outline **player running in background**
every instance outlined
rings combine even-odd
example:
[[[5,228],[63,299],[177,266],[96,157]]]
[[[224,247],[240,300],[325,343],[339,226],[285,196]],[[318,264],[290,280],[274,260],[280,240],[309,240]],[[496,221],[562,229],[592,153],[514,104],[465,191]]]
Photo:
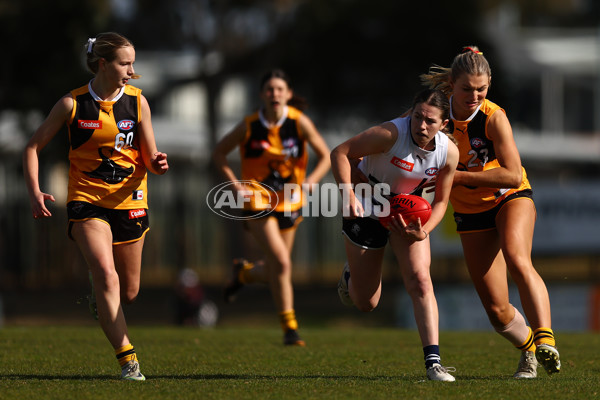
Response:
[[[45,200],[54,201],[54,196],[41,191],[39,184],[39,153],[66,123],[70,144],[69,153],[70,164],[67,205],[68,215],[68,234],[77,244],[88,264],[93,281],[99,322],[107,338],[115,350],[116,357],[121,367],[121,378],[129,380],[146,380],[141,373],[135,350],[130,340],[121,303],[133,303],[139,291],[142,253],[145,234],[149,229],[147,194],[147,170],[159,175],[168,171],[167,154],[157,151],[148,103],[138,88],[128,85],[129,80],[140,77],[134,73],[135,49],[130,41],[117,33],[107,32],[89,40],[86,46],[87,64],[94,77],[88,84],[68,93],[57,102],[46,119],[32,136],[23,153],[24,172],[34,219],[50,217],[51,213],[45,205]]]
[[[442,132],[449,120],[449,105],[447,97],[440,91],[427,89],[416,95],[410,115],[404,118],[398,118],[370,128],[336,147],[331,153],[332,169],[335,178],[346,196],[343,206],[343,229],[347,259],[337,290],[343,303],[349,306],[353,304],[360,310],[366,312],[373,310],[378,305],[381,295],[382,263],[386,244],[389,240],[398,263],[405,286],[412,300],[414,313],[424,353],[427,376],[430,380],[455,381],[454,377],[442,366],[439,348],[439,322],[438,309],[430,274],[430,264],[431,260],[429,234],[439,223],[445,214],[458,159],[458,151],[455,144]],[[352,161],[363,157],[358,167],[373,185],[378,183],[389,184],[390,194],[421,194],[424,185],[435,183],[435,196],[432,203],[432,213],[430,218],[422,227],[420,222],[407,224],[402,219],[394,217],[388,231],[380,224],[367,198],[358,198],[351,185]]]
[[[511,126],[504,110],[486,98],[491,82],[491,69],[483,53],[472,45],[456,56],[450,68],[432,67],[428,73],[420,76],[427,86],[442,90],[450,97],[451,109],[450,127],[458,144],[460,158],[450,198],[469,273],[491,323],[497,331],[523,352],[514,378],[536,378],[538,360],[549,374],[559,372],[561,365],[551,325],[551,313],[549,297],[544,282],[533,266],[531,256],[536,211],[529,182],[513,137]],[[509,301],[507,270],[517,285],[523,309],[533,331],[519,312]]]
[[[265,209],[253,203],[243,212],[247,218],[243,224],[256,240],[264,254],[264,260],[249,262],[245,260],[234,260],[232,280],[225,289],[225,302],[232,302],[241,286],[252,283],[269,283],[284,334],[284,344],[304,346],[305,342],[299,336],[297,331],[298,325],[295,314],[292,278],[292,264],[291,255],[297,226],[301,220],[301,209],[303,202],[303,190],[294,190],[289,198],[285,198],[284,184],[312,185],[319,182],[329,169],[328,147],[310,119],[301,110],[303,103],[294,95],[288,75],[280,70],[272,70],[263,76],[260,82],[260,95],[263,105],[258,111],[246,117],[217,144],[213,152],[214,164],[224,177],[234,184],[236,192],[252,192],[261,186],[272,189],[271,198],[278,198],[279,202],[272,212],[259,218],[252,218]],[[227,155],[238,146],[240,150],[241,164],[241,181],[236,175],[227,161]],[[308,159],[307,142],[317,155],[316,165],[310,174],[305,178]],[[247,185],[248,181],[256,182],[255,186]],[[285,215],[285,208],[292,213]]]

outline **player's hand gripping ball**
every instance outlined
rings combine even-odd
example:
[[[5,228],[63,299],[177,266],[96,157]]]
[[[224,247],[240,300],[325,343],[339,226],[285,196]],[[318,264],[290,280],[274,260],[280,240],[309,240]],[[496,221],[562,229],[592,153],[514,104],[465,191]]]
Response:
[[[407,225],[412,222],[416,223],[418,218],[420,218],[422,227],[428,221],[431,215],[431,206],[427,200],[419,196],[406,194],[400,194],[393,197],[390,201],[390,212],[388,216],[383,216],[379,217],[379,221],[386,229],[391,221],[391,217],[398,215],[401,215]]]

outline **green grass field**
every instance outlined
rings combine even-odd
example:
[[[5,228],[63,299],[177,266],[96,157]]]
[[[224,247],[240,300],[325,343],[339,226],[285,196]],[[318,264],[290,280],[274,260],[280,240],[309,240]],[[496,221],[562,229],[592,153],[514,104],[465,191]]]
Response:
[[[207,329],[133,326],[130,330],[147,382],[119,381],[119,369],[111,349],[99,327],[7,327],[0,330],[0,399],[307,399],[581,399],[600,398],[600,334],[559,334],[559,345],[563,367],[560,374],[549,377],[540,367],[538,380],[517,381],[510,378],[518,362],[519,353],[495,333],[442,332],[441,348],[444,365],[456,367],[456,383],[429,382],[425,377],[422,351],[416,332],[387,328],[305,328],[300,331],[309,346],[302,348],[281,346],[281,332],[274,328],[225,328]]]

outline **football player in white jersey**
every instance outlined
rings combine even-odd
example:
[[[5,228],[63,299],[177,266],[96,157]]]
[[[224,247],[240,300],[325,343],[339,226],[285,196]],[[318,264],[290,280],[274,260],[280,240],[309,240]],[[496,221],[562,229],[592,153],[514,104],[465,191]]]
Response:
[[[454,381],[451,370],[442,366],[439,348],[438,308],[430,275],[430,247],[429,234],[441,221],[446,211],[454,175],[458,161],[458,148],[443,131],[449,120],[449,105],[447,97],[440,91],[427,89],[418,93],[415,97],[410,115],[404,118],[398,118],[370,128],[336,147],[331,153],[332,171],[345,199],[343,206],[343,229],[347,259],[337,290],[343,303],[356,306],[359,310],[367,312],[372,310],[378,305],[381,294],[382,264],[385,246],[389,240],[396,258],[406,288],[412,300],[414,313],[424,353],[427,376],[431,380]],[[371,202],[357,196],[353,189],[351,177],[353,160],[362,158],[359,167],[372,184],[388,184],[390,194],[407,193],[421,195],[425,185],[435,185],[435,193],[432,203],[432,215],[424,225],[419,222],[406,224],[402,217],[394,217],[388,230],[379,223],[373,209],[365,209]]]

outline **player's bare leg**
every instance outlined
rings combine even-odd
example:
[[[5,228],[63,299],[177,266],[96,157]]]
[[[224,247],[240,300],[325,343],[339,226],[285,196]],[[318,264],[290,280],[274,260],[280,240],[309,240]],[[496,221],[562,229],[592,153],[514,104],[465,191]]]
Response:
[[[531,258],[532,245],[536,212],[534,203],[528,199],[521,199],[508,202],[498,213],[496,221],[500,238],[500,245],[509,271],[518,288],[523,308],[534,332],[535,352],[537,360],[544,368],[549,375],[560,371],[561,364],[551,325],[551,310],[548,292],[545,283],[534,267]]]
[[[291,249],[295,235],[295,228],[280,231],[278,222],[276,218],[269,217],[248,221],[248,226],[250,231],[260,245],[264,253],[264,264],[274,302],[278,311],[284,335],[284,345],[306,345],[300,338],[297,333],[298,324],[295,316],[292,277]]]
[[[143,380],[146,378],[139,372],[139,366],[135,352],[129,340],[127,326],[121,304],[121,293],[119,276],[116,269],[113,253],[112,235],[109,224],[94,219],[82,222],[73,223],[72,234],[89,266],[94,283],[99,322],[107,338],[115,350],[117,356],[122,355],[119,361],[123,361],[122,379]]]
[[[364,312],[372,311],[378,305],[381,294],[381,274],[384,251],[384,249],[364,249],[352,243],[348,238],[344,237],[345,242],[346,254],[349,266],[350,275],[348,281],[348,288],[350,297],[355,306],[360,310]],[[358,282],[361,284],[354,284]]]

